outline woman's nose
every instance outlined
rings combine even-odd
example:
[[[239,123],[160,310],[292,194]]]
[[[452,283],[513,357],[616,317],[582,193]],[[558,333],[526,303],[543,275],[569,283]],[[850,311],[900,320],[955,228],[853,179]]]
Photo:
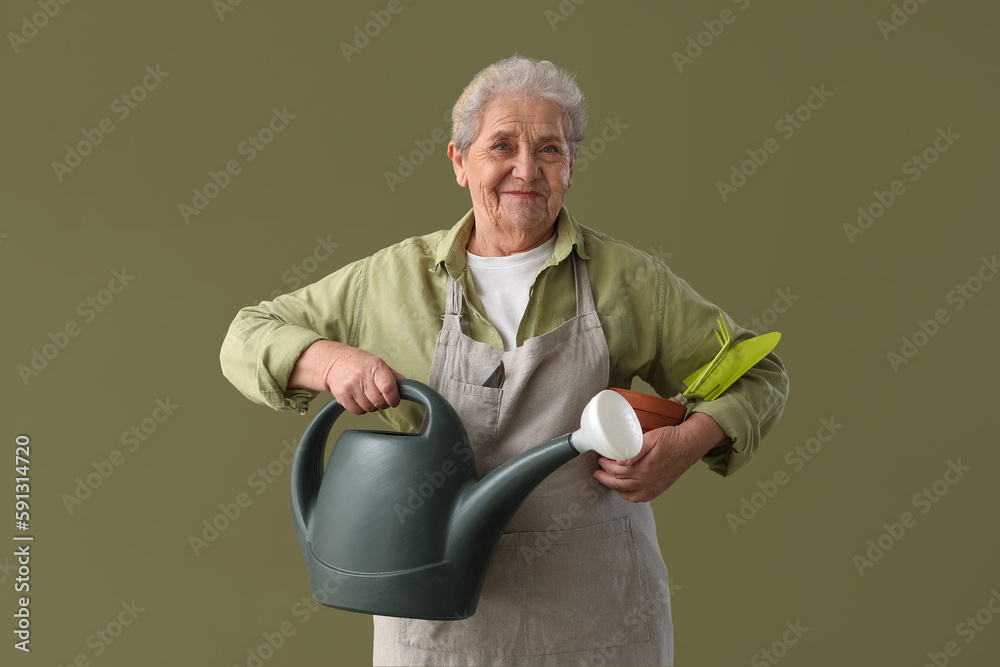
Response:
[[[513,171],[513,175],[520,180],[530,183],[537,179],[540,171],[537,161],[533,153],[527,152],[520,152],[516,157]]]

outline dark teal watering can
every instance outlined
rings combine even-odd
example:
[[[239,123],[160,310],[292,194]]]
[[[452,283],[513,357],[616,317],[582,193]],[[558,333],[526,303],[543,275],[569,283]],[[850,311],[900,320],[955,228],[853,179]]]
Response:
[[[470,617],[475,611],[492,554],[508,522],[529,493],[552,472],[584,451],[593,450],[608,458],[627,459],[638,454],[642,437],[637,418],[626,400],[614,392],[602,391],[589,402],[581,419],[581,428],[517,455],[479,480],[468,435],[456,411],[440,394],[415,380],[398,380],[400,398],[424,405],[427,415],[421,432],[414,434],[380,431],[345,430],[339,437],[324,472],[323,459],[330,430],[344,409],[335,399],[322,408],[305,431],[293,461],[291,483],[294,524],[316,601],[331,607],[370,614],[437,620],[456,620]]]

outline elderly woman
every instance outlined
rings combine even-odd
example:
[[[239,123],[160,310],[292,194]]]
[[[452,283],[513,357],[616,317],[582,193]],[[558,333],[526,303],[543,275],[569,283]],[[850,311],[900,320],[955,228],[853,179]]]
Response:
[[[577,222],[562,205],[587,120],[586,103],[572,77],[549,62],[513,56],[479,71],[455,104],[449,155],[459,185],[469,189],[473,208],[450,229],[401,241],[295,292],[238,312],[220,354],[225,374],[248,398],[276,409],[304,410],[318,392],[328,391],[353,414],[376,411],[397,429],[419,430],[422,407],[399,399],[395,379],[408,376],[428,383],[457,408],[472,441],[479,474],[485,474],[518,453],[578,427],[583,405],[606,386],[627,387],[636,375],[667,397],[682,389],[681,381],[718,351],[711,334],[718,310],[654,257]],[[673,642],[667,570],[660,552],[650,502],[700,459],[721,475],[731,474],[753,457],[761,438],[778,420],[788,390],[781,362],[772,353],[716,400],[696,405],[682,424],[646,432],[640,454],[629,461],[608,460],[589,453],[560,468],[528,497],[507,528],[490,567],[476,614],[465,621],[433,621],[375,617],[375,664],[590,664],[671,665]],[[754,334],[732,325],[737,342]]]

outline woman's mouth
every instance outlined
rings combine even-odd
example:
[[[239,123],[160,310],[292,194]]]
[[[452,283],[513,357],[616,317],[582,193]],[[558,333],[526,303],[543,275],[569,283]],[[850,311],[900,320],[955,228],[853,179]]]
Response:
[[[532,191],[505,191],[500,193],[502,194],[512,196],[516,198],[523,199],[528,199],[538,197],[542,197],[541,193],[536,192]]]

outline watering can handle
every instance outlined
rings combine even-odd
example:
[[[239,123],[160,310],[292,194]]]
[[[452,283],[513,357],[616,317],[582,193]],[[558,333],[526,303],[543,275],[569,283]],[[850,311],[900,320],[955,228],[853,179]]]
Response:
[[[294,457],[291,470],[293,515],[300,533],[305,535],[318,496],[323,474],[323,459],[329,434],[334,423],[346,409],[334,398],[320,410],[304,432]],[[442,396],[425,384],[411,379],[398,379],[397,386],[401,399],[419,403],[428,409],[422,433],[433,432],[435,413],[445,420],[455,410]]]

